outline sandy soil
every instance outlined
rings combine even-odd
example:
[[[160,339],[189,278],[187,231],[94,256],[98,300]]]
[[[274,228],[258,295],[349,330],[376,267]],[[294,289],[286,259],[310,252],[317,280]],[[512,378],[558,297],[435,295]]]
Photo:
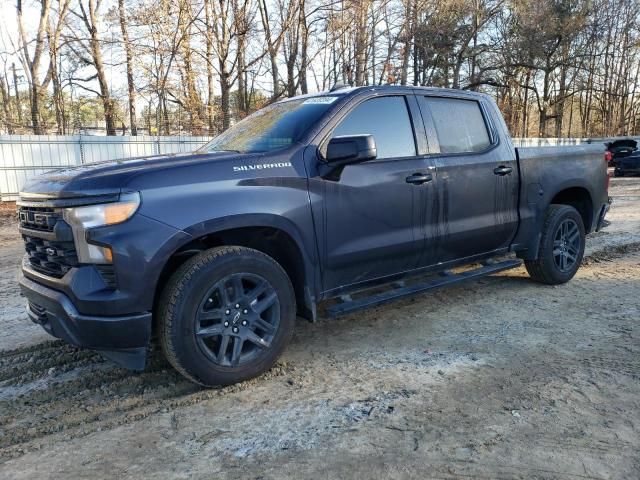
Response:
[[[504,478],[585,479],[640,478],[640,179],[613,179],[611,192],[615,201],[609,218],[611,226],[588,239],[588,256],[575,279],[564,286],[551,287],[530,283],[523,268],[335,320],[322,319],[315,324],[299,321],[293,342],[276,367],[258,379],[220,390],[202,390],[181,379],[156,352],[146,372],[137,374],[118,369],[91,352],[74,349],[48,337],[27,321],[14,279],[22,248],[11,220],[0,229],[0,478]]]

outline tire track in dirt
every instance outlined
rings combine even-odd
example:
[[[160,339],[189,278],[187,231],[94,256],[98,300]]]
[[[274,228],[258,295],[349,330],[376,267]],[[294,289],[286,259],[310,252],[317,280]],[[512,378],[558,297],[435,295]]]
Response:
[[[595,264],[614,260],[640,251],[640,242],[633,242],[625,244],[608,246],[603,249],[596,251],[589,255],[584,257],[582,263],[583,266],[590,266]]]
[[[99,431],[141,420],[152,414],[196,404],[218,396],[250,388],[252,381],[222,389],[204,390],[186,380],[173,370],[157,350],[151,352],[147,369],[141,373],[130,372],[112,365],[93,352],[76,349],[56,340],[46,344],[40,352],[36,346],[0,353],[0,409],[3,413],[0,425],[0,462],[40,447],[37,443],[50,435],[61,434],[67,439],[80,437]],[[288,370],[285,364],[278,364],[260,379],[284,375]],[[30,371],[41,359],[45,365]],[[60,355],[51,354],[54,349],[60,349]]]
[[[0,361],[0,383],[4,385],[12,385],[25,383],[39,377],[44,372],[54,368],[68,368],[80,365],[95,358],[97,354],[88,350],[80,350],[63,344],[54,349],[47,349],[43,351],[36,350],[29,353],[14,356],[11,361],[5,362]]]
[[[57,349],[66,344],[60,340],[52,340],[35,345],[27,346],[9,350],[0,351],[0,365],[4,365],[6,362],[11,361],[11,358],[22,355],[34,352],[42,352],[49,350]]]
[[[60,341],[56,340],[42,344],[0,352],[0,409],[3,413],[0,423],[0,462],[42,447],[41,443],[53,435],[60,435],[66,440],[85,436],[91,433],[139,421],[155,413],[168,412],[252,387],[254,383],[288,374],[292,368],[285,363],[277,364],[272,370],[255,380],[217,390],[203,390],[184,379],[172,369],[156,349],[152,351],[147,369],[141,373],[134,373],[116,367],[105,361],[96,353],[71,347]],[[640,242],[607,248],[584,258],[584,264],[588,267],[598,263],[610,261],[640,251]],[[620,365],[615,362],[600,362],[594,358],[587,358],[590,368],[606,370],[610,368],[634,376],[635,367]]]

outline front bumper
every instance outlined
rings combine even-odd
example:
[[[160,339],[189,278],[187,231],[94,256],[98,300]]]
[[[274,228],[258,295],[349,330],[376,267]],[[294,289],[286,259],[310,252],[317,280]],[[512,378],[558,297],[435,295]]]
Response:
[[[151,335],[151,312],[144,312],[130,315],[112,316],[102,316],[86,315],[79,313],[69,298],[63,293],[35,282],[20,273],[19,280],[21,291],[28,301],[27,311],[31,320],[40,325],[50,334],[73,345],[96,350],[111,360],[124,367],[135,370],[143,370],[145,365],[147,348]]]
[[[112,284],[108,283],[103,275],[96,266],[81,264],[73,267],[60,278],[49,276],[34,269],[26,256],[22,265],[22,273],[29,279],[41,285],[64,294],[81,314],[91,316],[127,316],[134,313],[152,310],[159,278],[168,260],[179,247],[191,240],[191,236],[174,228],[137,213],[129,220],[121,224],[90,229],[87,233],[90,243],[110,247],[113,253]],[[38,236],[37,232],[30,232],[29,236]]]

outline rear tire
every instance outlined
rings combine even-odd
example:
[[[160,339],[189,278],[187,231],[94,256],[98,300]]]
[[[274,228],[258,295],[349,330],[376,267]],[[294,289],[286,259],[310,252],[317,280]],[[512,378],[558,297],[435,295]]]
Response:
[[[620,171],[616,170],[614,170],[613,175],[615,177],[624,177],[624,173]]]
[[[294,291],[288,275],[276,261],[264,253],[248,248],[234,246],[213,248],[190,258],[172,275],[164,289],[159,304],[159,325],[161,345],[166,357],[173,367],[190,380],[205,386],[227,385],[243,381],[261,374],[273,365],[290,340],[294,329],[296,308]]]
[[[585,242],[585,230],[581,216],[574,207],[566,205],[554,205],[549,206],[546,212],[541,235],[538,258],[534,260],[525,261],[525,266],[531,278],[539,282],[552,285],[565,283],[573,277],[580,266],[584,254]]]

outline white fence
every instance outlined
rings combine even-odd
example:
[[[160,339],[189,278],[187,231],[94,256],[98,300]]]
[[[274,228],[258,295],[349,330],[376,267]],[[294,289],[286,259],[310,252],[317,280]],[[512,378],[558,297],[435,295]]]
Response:
[[[514,138],[512,140],[515,146],[520,148],[527,147],[552,146],[564,146],[579,145],[585,143],[594,143],[594,141],[590,139],[574,138]]]
[[[0,135],[0,196],[2,201],[16,200],[20,190],[27,178],[56,168],[60,168],[105,160],[193,151],[208,141],[210,137],[199,137],[117,136],[110,137],[98,136],[44,136],[22,135]]]
[[[141,156],[193,151],[208,141],[210,137],[197,137],[117,136],[109,137],[87,136],[42,136],[20,135],[0,135],[0,196],[2,201],[15,200],[22,186],[27,178],[57,168],[78,165],[97,161]],[[573,145],[585,143],[602,143],[610,139],[550,138],[515,138],[513,143],[518,147]]]

